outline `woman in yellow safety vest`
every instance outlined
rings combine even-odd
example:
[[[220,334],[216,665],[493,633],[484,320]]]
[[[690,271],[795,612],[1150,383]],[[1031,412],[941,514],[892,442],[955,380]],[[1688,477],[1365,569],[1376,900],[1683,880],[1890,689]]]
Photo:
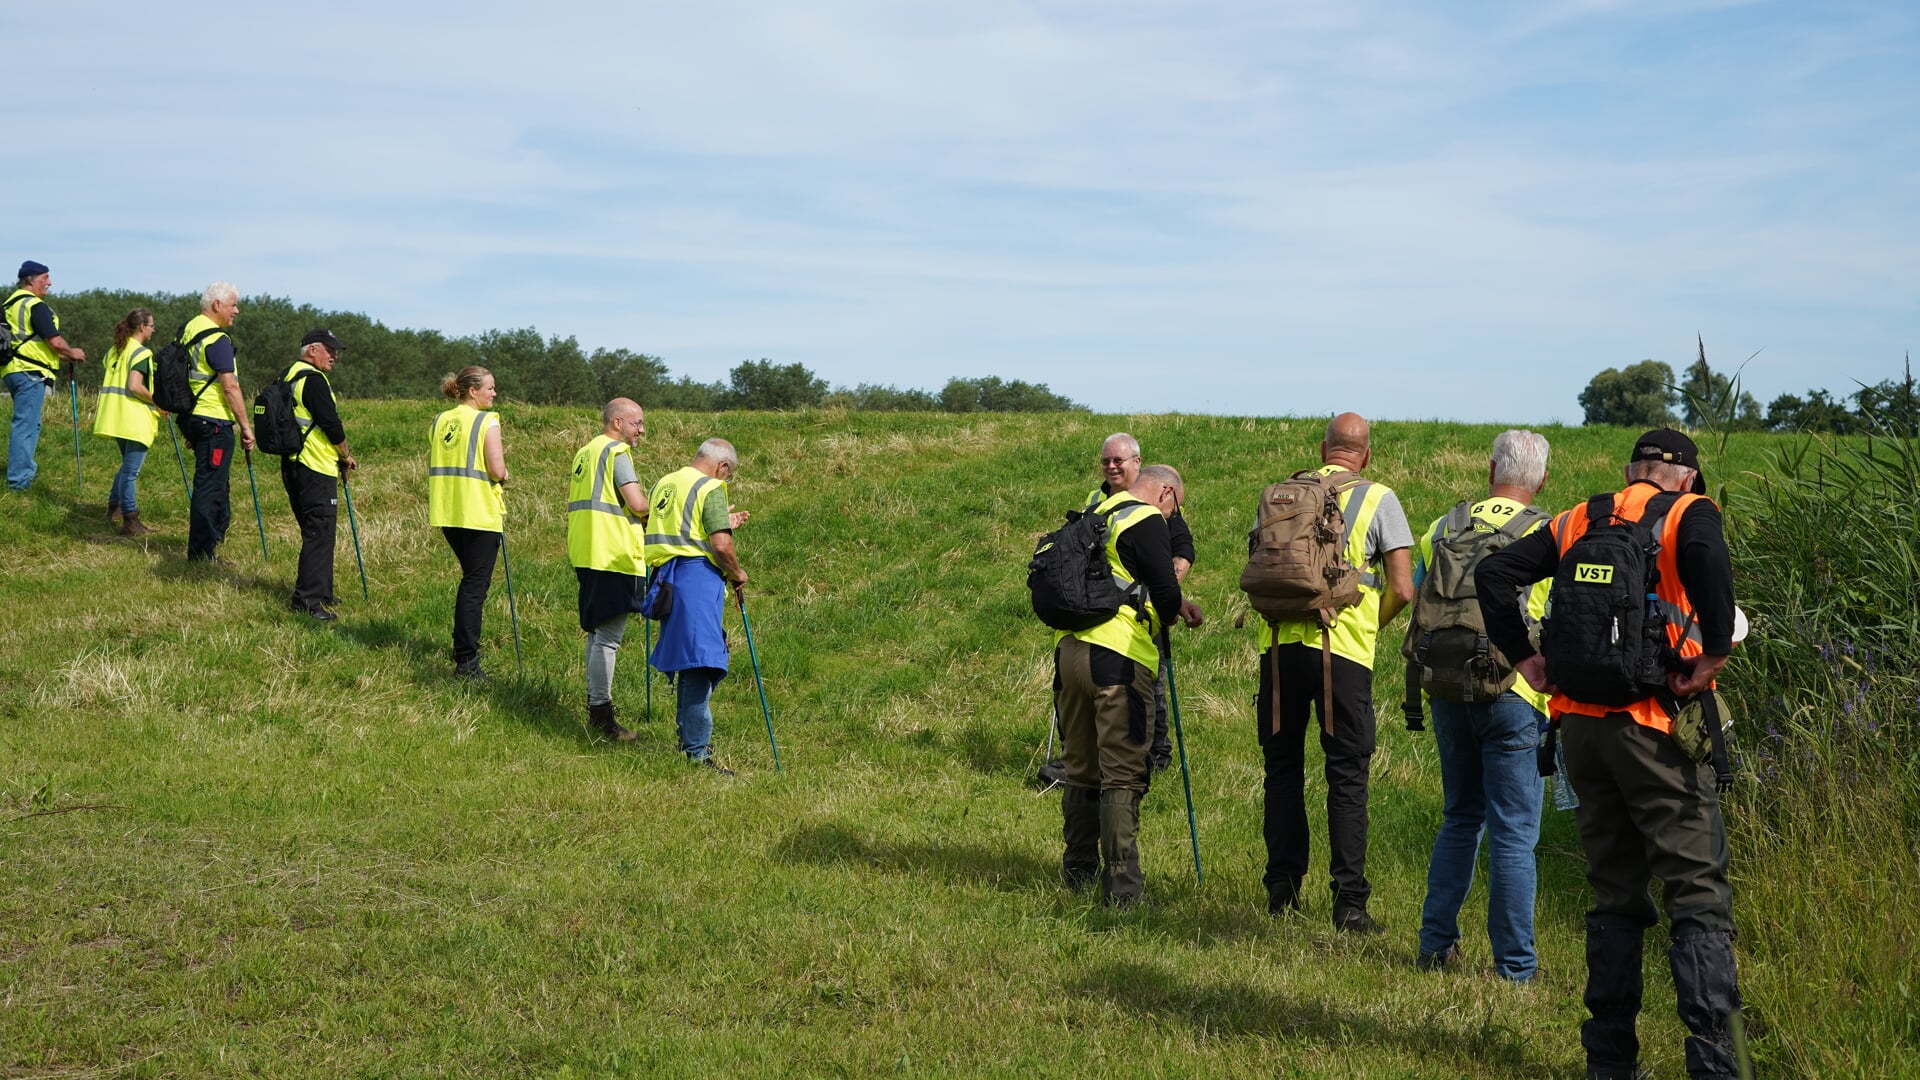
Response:
[[[500,487],[510,478],[503,455],[500,420],[490,411],[497,395],[494,378],[486,368],[471,364],[443,380],[442,393],[456,404],[435,418],[430,434],[428,481],[430,525],[440,528],[461,565],[462,575],[455,601],[452,657],[458,677],[484,679],[478,659],[483,606],[489,590],[496,554],[502,546],[504,502]]]
[[[154,531],[139,520],[135,487],[146,456],[158,430],[158,417],[163,414],[153,405],[152,386],[153,374],[152,355],[146,344],[156,328],[153,314],[144,308],[135,308],[113,327],[113,345],[103,362],[103,376],[93,433],[116,440],[122,456],[121,466],[109,486],[107,517],[109,523],[119,523],[121,535],[140,536]]]

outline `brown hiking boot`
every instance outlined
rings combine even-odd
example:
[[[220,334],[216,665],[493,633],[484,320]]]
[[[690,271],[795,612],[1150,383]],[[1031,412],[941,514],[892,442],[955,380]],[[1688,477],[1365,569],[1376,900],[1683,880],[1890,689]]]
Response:
[[[107,506],[106,518],[105,519],[108,524],[119,524],[123,519],[122,509],[119,504],[110,502]]]
[[[120,535],[127,536],[142,536],[150,534],[155,531],[140,521],[138,512],[124,512],[121,521]]]
[[[589,704],[589,722],[593,730],[610,741],[621,742],[631,741],[637,737],[635,733],[623,727],[615,718],[612,703],[608,702],[603,704]]]

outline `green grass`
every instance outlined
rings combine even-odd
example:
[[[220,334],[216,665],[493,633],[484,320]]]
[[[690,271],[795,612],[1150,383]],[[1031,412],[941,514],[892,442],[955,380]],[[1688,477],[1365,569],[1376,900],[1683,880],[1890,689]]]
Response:
[[[145,470],[146,543],[112,538],[98,518],[115,457],[105,441],[86,438],[88,490],[74,503],[70,432],[50,404],[37,490],[0,499],[0,1071],[12,1075],[1107,1075],[1578,1076],[1584,882],[1570,815],[1549,811],[1540,848],[1543,986],[1515,989],[1492,978],[1483,933],[1469,931],[1466,972],[1432,977],[1411,967],[1428,850],[1439,816],[1431,737],[1400,730],[1396,663],[1381,663],[1370,873],[1386,937],[1354,942],[1332,934],[1320,892],[1303,919],[1264,916],[1251,630],[1233,629],[1245,521],[1261,483],[1312,461],[1319,422],[1189,417],[653,414],[637,460],[647,480],[683,463],[701,437],[724,434],[742,450],[734,501],[755,515],[739,535],[753,625],[786,771],[774,773],[743,647],[715,699],[717,747],[740,777],[699,776],[677,759],[662,684],[646,724],[639,624],[631,627],[614,697],[642,738],[613,748],[584,734],[581,643],[564,549],[564,471],[598,421],[585,410],[503,408],[510,465],[509,532],[526,672],[516,675],[502,582],[489,601],[483,690],[455,685],[445,656],[457,566],[425,518],[422,434],[436,404],[356,401],[342,407],[363,472],[353,490],[373,600],[363,604],[344,522],[336,571],[343,618],[324,628],[285,613],[297,541],[271,458],[257,461],[271,560],[262,566],[242,470],[223,572],[187,568],[180,476],[164,443]],[[1091,487],[1100,438],[1119,427],[1184,471],[1200,559],[1190,584],[1210,621],[1174,640],[1207,884],[1195,888],[1177,777],[1155,785],[1141,826],[1151,908],[1122,918],[1057,886],[1058,802],[1028,784],[1046,734],[1049,650],[1020,585],[1031,542]],[[1913,838],[1751,830],[1755,796],[1730,808],[1743,981],[1763,1021],[1755,1045],[1764,1073],[1890,1075],[1915,1068],[1914,1039],[1885,1019],[1901,1006],[1883,966],[1858,961],[1915,924]],[[1481,485],[1493,426],[1381,423],[1372,474],[1399,489],[1417,528]],[[1553,508],[1614,484],[1630,432],[1553,428]],[[1643,1042],[1660,1076],[1680,1072],[1680,1036],[1660,952],[1650,948]],[[1736,437],[1708,467],[1717,484],[1763,468],[1772,439]],[[1854,887],[1825,890],[1833,867],[1852,867]],[[1484,923],[1483,893],[1462,914],[1467,928]],[[1826,994],[1852,977],[1850,1005]]]

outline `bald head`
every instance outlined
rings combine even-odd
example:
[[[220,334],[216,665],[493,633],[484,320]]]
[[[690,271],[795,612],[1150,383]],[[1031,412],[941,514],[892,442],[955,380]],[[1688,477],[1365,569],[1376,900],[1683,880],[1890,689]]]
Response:
[[[615,398],[608,402],[602,409],[603,431],[608,437],[630,443],[635,438],[645,433],[643,409],[635,402],[626,398]]]
[[[1323,463],[1340,465],[1357,470],[1364,467],[1370,455],[1370,427],[1367,421],[1357,413],[1348,412],[1337,415],[1329,421],[1321,448]]]
[[[1181,476],[1173,467],[1162,464],[1153,464],[1141,468],[1137,477],[1128,490],[1131,495],[1157,507],[1163,515],[1171,515],[1184,500],[1184,485]]]

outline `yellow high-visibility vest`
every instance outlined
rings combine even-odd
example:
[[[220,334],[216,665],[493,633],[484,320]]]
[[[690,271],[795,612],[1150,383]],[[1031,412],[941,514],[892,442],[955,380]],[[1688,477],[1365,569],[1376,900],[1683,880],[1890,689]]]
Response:
[[[217,375],[210,366],[206,356],[207,348],[215,341],[225,337],[231,342],[231,336],[209,317],[203,314],[197,315],[184,326],[178,339],[182,343],[191,342],[197,334],[210,329],[214,331],[190,347],[193,365],[189,372],[190,389],[198,397],[191,415],[212,420],[233,422],[235,418],[217,383]],[[236,351],[234,377],[238,379]]]
[[[315,420],[303,402],[304,380],[318,376],[330,388],[330,383],[325,373],[304,360],[297,361],[288,369],[286,380],[291,386],[295,421],[302,433],[301,450],[294,460],[317,473],[337,477],[339,473],[339,452],[322,430],[317,429]]]
[[[131,389],[131,374],[136,364],[152,355],[146,346],[129,337],[126,342],[109,350],[103,361],[103,374],[93,431],[97,435],[128,440],[150,447],[158,431],[158,412],[147,402],[133,395]],[[150,397],[153,384],[151,365],[144,382]]]
[[[430,526],[497,532],[503,531],[504,501],[500,486],[493,482],[484,465],[483,455],[486,432],[501,425],[497,415],[462,403],[440,414],[431,425],[429,444],[428,486]]]
[[[45,340],[32,335],[31,317],[35,307],[46,306],[44,301],[28,289],[18,288],[8,296],[4,306],[6,321],[15,343],[15,358],[0,369],[0,374],[11,374],[25,372],[51,377],[56,376],[60,370],[61,358]],[[56,336],[59,332],[59,317],[49,309],[53,319]]]
[[[676,557],[704,557],[719,570],[720,566],[714,557],[701,510],[704,502],[717,485],[723,503],[727,496],[727,482],[705,474],[690,465],[660,478],[650,493],[650,529],[645,535],[645,556],[648,567],[656,567]]]
[[[1141,597],[1141,608],[1130,603],[1122,604],[1115,616],[1087,630],[1072,632],[1071,636],[1122,654],[1156,672],[1159,667],[1159,653],[1155,638],[1163,619],[1147,598]],[[1130,528],[1159,511],[1123,490],[1100,501],[1092,510],[1107,515],[1108,529],[1106,555],[1115,583],[1123,589],[1130,589],[1134,583],[1118,556],[1117,541]],[[1068,634],[1056,633],[1056,641]],[[1146,619],[1139,618],[1143,607]]]
[[[1391,490],[1384,485],[1363,480],[1338,496],[1345,521],[1344,552],[1349,565],[1364,568],[1358,589],[1360,601],[1339,611],[1329,635],[1333,653],[1372,669],[1379,631],[1379,610],[1384,589],[1381,577],[1383,569],[1367,562],[1366,541],[1370,526],[1382,500]],[[1322,640],[1321,628],[1311,620],[1278,623],[1276,628],[1261,618],[1259,622],[1259,648],[1263,653],[1270,645],[1300,643],[1320,648]],[[1340,470],[1340,466],[1326,465],[1319,470],[1325,475]]]
[[[645,576],[642,539],[644,522],[627,511],[614,480],[614,463],[617,456],[631,458],[629,445],[602,434],[576,452],[570,476],[568,511],[568,553],[571,566]]]

